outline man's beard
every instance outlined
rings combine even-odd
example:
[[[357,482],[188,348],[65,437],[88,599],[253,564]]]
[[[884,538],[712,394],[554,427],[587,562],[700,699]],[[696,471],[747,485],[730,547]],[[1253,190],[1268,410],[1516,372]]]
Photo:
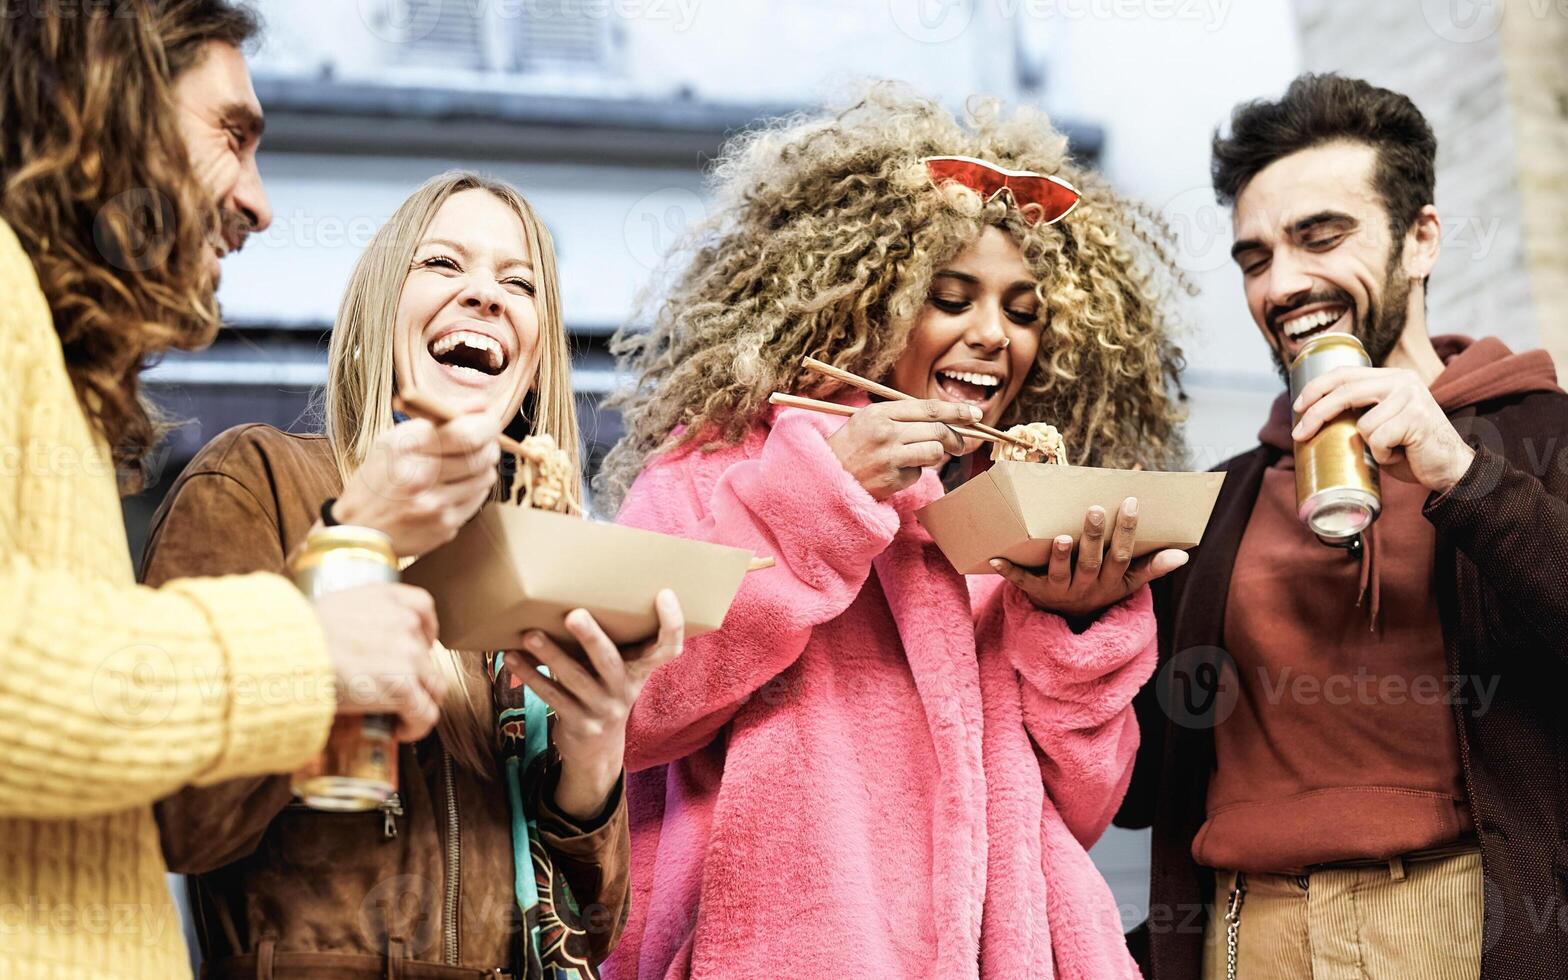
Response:
[[[1366,324],[1355,323],[1357,337],[1365,348],[1374,367],[1383,367],[1388,357],[1397,345],[1408,321],[1408,303],[1411,290],[1410,280],[1403,274],[1396,257],[1389,264],[1389,271],[1382,290],[1383,306],[1380,311],[1374,306]]]
[[[1408,304],[1411,287],[1409,280],[1404,276],[1399,259],[1402,248],[1391,253],[1380,299],[1371,298],[1364,318],[1358,314],[1353,299],[1343,290],[1312,294],[1291,308],[1271,312],[1270,317],[1274,319],[1311,303],[1332,302],[1344,305],[1352,321],[1349,332],[1360,341],[1374,367],[1381,367],[1397,345],[1408,321]],[[1285,361],[1281,350],[1273,350],[1277,369],[1285,385],[1289,386],[1290,365]],[[1283,335],[1276,329],[1276,336]]]

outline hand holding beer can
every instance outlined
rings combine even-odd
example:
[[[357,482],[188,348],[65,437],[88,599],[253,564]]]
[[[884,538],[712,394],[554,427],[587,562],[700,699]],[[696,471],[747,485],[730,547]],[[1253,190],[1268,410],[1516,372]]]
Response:
[[[291,786],[295,795],[312,808],[334,811],[359,811],[375,809],[387,801],[397,787],[397,744],[394,737],[396,717],[383,714],[340,714],[335,719],[325,748],[319,757],[294,775]],[[312,600],[329,593],[376,583],[397,583],[400,578],[398,562],[388,535],[367,527],[341,525],[315,529],[290,559],[289,570],[294,583]]]
[[[1380,515],[1381,503],[1378,467],[1357,427],[1360,414],[1352,409],[1326,424],[1308,441],[1295,443],[1295,475],[1299,518],[1323,543],[1348,548]],[[1329,372],[1344,367],[1371,367],[1370,359],[1360,341],[1350,334],[1328,333],[1309,339],[1293,360],[1290,369],[1290,397],[1293,404],[1307,385]],[[1292,423],[1300,422],[1300,413],[1293,413]]]

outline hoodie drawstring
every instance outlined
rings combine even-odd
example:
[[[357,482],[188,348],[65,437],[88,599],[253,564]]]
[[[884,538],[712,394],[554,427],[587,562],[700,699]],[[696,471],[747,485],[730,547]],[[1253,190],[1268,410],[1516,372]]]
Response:
[[[1381,578],[1379,565],[1377,560],[1378,542],[1377,524],[1374,522],[1361,536],[1361,568],[1357,606],[1360,607],[1369,600],[1369,631],[1375,632],[1379,631],[1379,621],[1381,606]]]

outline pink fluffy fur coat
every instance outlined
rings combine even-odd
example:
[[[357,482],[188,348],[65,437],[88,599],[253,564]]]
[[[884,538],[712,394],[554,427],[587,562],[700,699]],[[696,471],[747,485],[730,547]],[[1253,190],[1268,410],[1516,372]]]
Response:
[[[629,525],[746,548],[777,558],[777,567],[748,575],[721,630],[688,642],[680,658],[654,672],[630,716],[627,744],[632,831],[633,904],[628,929],[604,971],[606,979],[840,977],[1116,980],[1136,977],[1111,892],[1085,852],[1105,829],[1125,790],[1139,736],[1130,700],[1154,668],[1155,626],[1147,588],[1110,608],[1081,636],[995,575],[967,579],[956,572],[916,520],[913,512],[943,492],[934,472],[887,502],[877,502],[843,470],[825,440],[843,420],[794,410],[776,410],[740,444],[709,452],[688,448],[654,458],[630,491],[618,520]]]

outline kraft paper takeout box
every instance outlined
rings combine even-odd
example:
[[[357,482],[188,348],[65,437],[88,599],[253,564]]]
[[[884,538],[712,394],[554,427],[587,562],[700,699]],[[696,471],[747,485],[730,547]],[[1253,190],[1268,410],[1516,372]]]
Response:
[[[441,643],[449,649],[488,651],[518,648],[523,631],[539,628],[566,646],[577,643],[564,628],[564,615],[579,607],[587,610],[620,646],[648,639],[658,631],[655,597],[662,588],[673,589],[681,604],[688,638],[718,629],[754,555],[748,551],[508,504],[489,504],[450,542],[403,570],[402,581],[427,589],[435,600]]]
[[[1224,473],[1188,473],[1122,470],[1000,460],[988,470],[918,511],[917,517],[957,570],[965,574],[991,573],[989,560],[1000,557],[1022,566],[1037,567],[1046,563],[1053,538],[1064,535],[1081,538],[1085,514],[1091,505],[1100,505],[1109,517],[1115,515],[1127,496],[1139,500],[1135,558],[1163,548],[1189,548],[1200,542],[1224,478]]]

